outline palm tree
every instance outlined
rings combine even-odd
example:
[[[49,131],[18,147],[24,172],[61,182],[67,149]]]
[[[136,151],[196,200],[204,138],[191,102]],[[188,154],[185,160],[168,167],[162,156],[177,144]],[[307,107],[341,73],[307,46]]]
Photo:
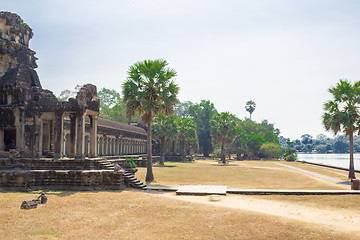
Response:
[[[173,138],[178,134],[177,117],[178,116],[174,115],[167,116],[161,112],[157,117],[155,117],[152,123],[152,128],[153,134],[160,142],[160,159],[159,163],[162,167],[164,164],[165,159],[164,155],[165,151],[165,147],[168,141]]]
[[[360,81],[356,82],[353,84],[347,80],[340,80],[340,83],[333,87],[328,90],[333,96],[333,100],[329,100],[324,104],[324,108],[325,112],[322,116],[323,124],[327,131],[331,130],[335,135],[340,132],[344,132],[345,136],[349,137],[350,145],[350,157],[349,176],[350,180],[355,178],[354,166],[353,151],[353,135],[355,131],[359,135],[360,126],[359,111],[358,106],[360,103]]]
[[[246,111],[248,111],[250,114],[250,121],[251,119],[251,115],[254,111],[256,107],[256,103],[253,101],[251,100],[247,102],[245,107]]]
[[[236,116],[228,112],[220,112],[222,113],[217,113],[211,121],[210,120],[211,132],[212,136],[216,144],[220,146],[221,152],[221,160],[223,164],[226,164],[225,155],[226,147],[231,146],[232,142],[234,141],[238,131],[237,124],[237,120]]]
[[[186,117],[185,117],[178,118],[177,124],[178,126],[178,134],[180,141],[180,152],[181,160],[184,161],[187,154],[185,150],[186,146],[191,146],[197,145],[198,141],[198,139],[196,129],[196,122],[191,119]]]
[[[173,114],[174,105],[178,102],[177,95],[179,91],[179,87],[174,83],[173,79],[176,75],[176,70],[165,67],[169,64],[165,60],[161,59],[156,60],[148,60],[140,61],[129,67],[127,80],[123,83],[122,87],[123,99],[126,104],[126,109],[127,117],[129,118],[137,113],[140,115],[143,122],[147,127],[147,167],[146,182],[152,182],[154,178],[152,170],[152,136],[151,125],[153,118],[161,112],[167,115]]]

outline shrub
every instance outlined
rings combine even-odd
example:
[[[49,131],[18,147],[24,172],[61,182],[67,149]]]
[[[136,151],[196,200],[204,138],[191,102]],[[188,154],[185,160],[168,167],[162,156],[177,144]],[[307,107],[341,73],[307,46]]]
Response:
[[[281,156],[282,152],[281,146],[280,145],[275,143],[269,143],[271,142],[267,143],[266,143],[261,146],[260,151],[259,151],[261,156],[267,158],[279,158]]]
[[[297,158],[296,154],[290,154],[286,156],[285,155],[284,160],[289,161],[293,161],[297,160]]]
[[[130,165],[134,168],[138,167],[137,166],[134,161],[133,162],[134,157],[129,157],[131,158],[125,158],[125,161],[127,165]]]

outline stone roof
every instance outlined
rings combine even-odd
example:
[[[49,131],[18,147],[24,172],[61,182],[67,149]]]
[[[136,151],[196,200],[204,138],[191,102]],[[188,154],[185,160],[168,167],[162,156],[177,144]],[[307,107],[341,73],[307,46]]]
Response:
[[[145,135],[147,134],[145,130],[145,129],[131,125],[124,123],[119,122],[111,120],[109,120],[99,117],[98,120],[98,126],[100,126],[112,128],[121,130],[140,134]]]

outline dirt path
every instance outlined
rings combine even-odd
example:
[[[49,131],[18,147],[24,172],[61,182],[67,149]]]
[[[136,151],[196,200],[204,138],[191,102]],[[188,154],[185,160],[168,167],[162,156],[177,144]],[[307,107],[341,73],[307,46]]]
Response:
[[[209,196],[176,196],[175,193],[165,193],[158,195],[168,198],[197,203],[210,205],[220,207],[239,209],[259,213],[272,215],[301,221],[312,224],[318,224],[328,228],[330,230],[334,230],[344,232],[353,232],[359,235],[360,217],[360,213],[347,210],[334,209],[328,210],[302,206],[298,204],[284,202],[271,200],[264,200],[256,199],[250,196],[234,195],[220,196],[221,200],[217,202],[211,202]]]

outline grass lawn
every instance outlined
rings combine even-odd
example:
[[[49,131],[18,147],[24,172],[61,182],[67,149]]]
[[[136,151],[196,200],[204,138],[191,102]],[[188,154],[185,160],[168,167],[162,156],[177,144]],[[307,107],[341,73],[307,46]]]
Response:
[[[154,166],[153,169],[155,180],[151,185],[175,186],[196,184],[213,185],[225,185],[230,188],[251,189],[290,189],[325,190],[348,189],[350,187],[325,181],[321,181],[307,174],[295,171],[289,168],[274,164],[273,161],[233,161],[228,165],[219,164],[213,160],[197,160],[196,162],[182,163],[166,162],[164,167]],[[146,173],[146,168],[140,168],[136,175],[139,179],[144,180]],[[332,170],[327,174],[331,175]],[[317,170],[323,172],[324,170]]]

